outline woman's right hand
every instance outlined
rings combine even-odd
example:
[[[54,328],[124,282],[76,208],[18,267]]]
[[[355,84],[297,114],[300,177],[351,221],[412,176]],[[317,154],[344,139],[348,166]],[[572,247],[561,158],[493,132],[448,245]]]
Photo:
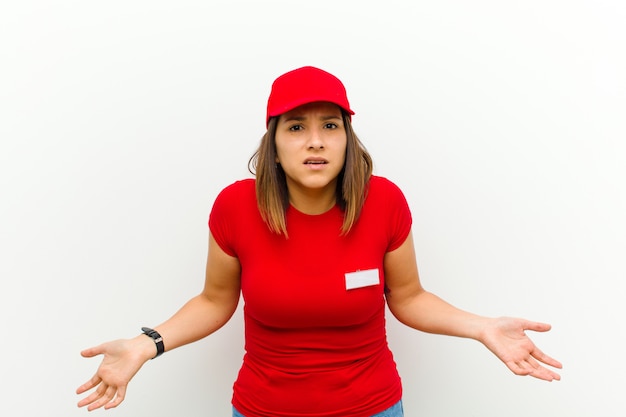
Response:
[[[128,383],[139,370],[146,361],[155,356],[156,348],[153,340],[143,334],[131,339],[124,339],[108,342],[95,347],[86,349],[81,352],[82,356],[88,358],[100,355],[105,355],[95,375],[88,381],[79,387],[76,392],[79,395],[95,388],[93,392],[78,402],[79,407],[87,406],[87,410],[91,411],[103,407],[107,409],[116,407],[124,400]]]

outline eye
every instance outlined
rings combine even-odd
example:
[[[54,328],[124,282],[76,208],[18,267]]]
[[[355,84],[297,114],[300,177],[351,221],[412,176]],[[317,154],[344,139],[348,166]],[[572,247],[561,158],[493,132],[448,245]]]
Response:
[[[339,126],[335,123],[329,122],[324,125],[325,130],[326,129],[335,129]]]
[[[299,131],[303,129],[302,125],[297,124],[295,125],[294,125],[290,127],[289,128],[290,131]]]

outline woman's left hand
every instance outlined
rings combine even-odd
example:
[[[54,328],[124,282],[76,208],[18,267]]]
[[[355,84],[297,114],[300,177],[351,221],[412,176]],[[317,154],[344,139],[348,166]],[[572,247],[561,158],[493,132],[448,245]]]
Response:
[[[502,361],[515,375],[528,375],[547,381],[560,380],[560,375],[541,364],[545,364],[558,369],[562,368],[561,363],[542,352],[525,333],[528,330],[542,332],[550,330],[551,326],[547,324],[515,318],[501,317],[492,320],[490,324],[483,329],[480,341]]]

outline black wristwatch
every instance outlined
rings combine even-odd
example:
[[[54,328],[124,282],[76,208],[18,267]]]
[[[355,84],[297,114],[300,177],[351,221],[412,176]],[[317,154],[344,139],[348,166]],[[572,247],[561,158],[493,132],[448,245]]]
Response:
[[[141,329],[143,333],[150,337],[154,340],[157,350],[157,354],[151,359],[154,359],[164,353],[164,345],[162,336],[155,330],[152,329],[147,327],[142,327]]]

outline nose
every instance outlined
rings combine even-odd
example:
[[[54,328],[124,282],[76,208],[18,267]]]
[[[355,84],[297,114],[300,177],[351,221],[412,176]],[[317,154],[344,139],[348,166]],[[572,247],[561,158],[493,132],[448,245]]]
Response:
[[[320,128],[311,128],[309,131],[310,135],[309,136],[307,145],[308,149],[323,149],[324,147],[323,141],[322,132]]]

